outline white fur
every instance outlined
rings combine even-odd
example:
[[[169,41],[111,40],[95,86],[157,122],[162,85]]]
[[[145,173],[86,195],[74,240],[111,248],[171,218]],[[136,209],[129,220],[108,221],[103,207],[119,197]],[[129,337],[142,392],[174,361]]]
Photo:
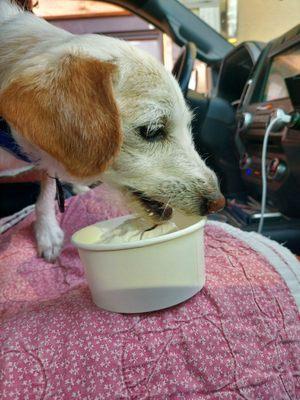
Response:
[[[35,233],[38,246],[38,251],[39,255],[44,257],[47,261],[54,261],[60,252],[64,237],[64,234],[59,225],[56,219],[55,212],[55,202],[54,202],[56,191],[55,179],[49,177],[42,181],[40,195],[36,204],[36,214]]]
[[[146,196],[190,213],[201,213],[201,204],[217,199],[220,195],[218,183],[215,175],[205,164],[194,149],[190,127],[191,117],[178,84],[171,74],[167,72],[161,64],[148,54],[123,41],[99,35],[73,35],[55,27],[29,13],[22,13],[7,0],[0,0],[0,90],[4,88],[25,69],[38,71],[43,80],[43,66],[47,63],[56,63],[62,55],[69,53],[78,53],[104,61],[110,61],[117,65],[118,71],[114,81],[114,93],[121,115],[124,139],[121,152],[104,174],[95,177],[127,192],[132,189],[141,192]],[[47,259],[53,259],[57,255],[63,239],[63,235],[55,220],[53,201],[54,194],[53,183],[44,184],[37,206],[37,222],[36,226],[37,238],[40,251]],[[19,133],[14,132],[15,137],[25,151],[35,159],[39,160],[39,167],[55,174],[64,179],[74,183],[74,178],[68,175],[61,164],[39,149],[26,142]],[[149,143],[139,135],[139,127],[144,125],[151,128],[163,125],[167,136],[166,140]],[[67,109],[61,112],[69,113]]]

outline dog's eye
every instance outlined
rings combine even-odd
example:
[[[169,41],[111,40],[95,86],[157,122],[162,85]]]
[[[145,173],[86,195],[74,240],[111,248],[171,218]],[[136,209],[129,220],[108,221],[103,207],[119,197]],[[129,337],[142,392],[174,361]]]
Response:
[[[164,127],[155,127],[143,126],[139,128],[139,133],[145,140],[150,141],[152,142],[157,141],[164,139],[165,135],[165,132]]]

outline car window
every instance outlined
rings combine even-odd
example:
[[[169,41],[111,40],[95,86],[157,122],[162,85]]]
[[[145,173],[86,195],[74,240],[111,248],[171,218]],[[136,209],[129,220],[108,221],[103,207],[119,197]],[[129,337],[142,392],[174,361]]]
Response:
[[[287,97],[289,96],[287,86],[285,80],[286,79],[300,74],[300,47],[296,49],[293,48],[287,52],[279,55],[274,58],[271,64],[264,93],[263,100],[265,101],[269,101]]]
[[[165,42],[164,35],[156,28],[136,15],[131,14],[128,10],[107,2],[81,0],[77,1],[68,0],[64,1],[58,0],[39,0],[38,6],[34,8],[34,12],[38,15],[46,19],[54,25],[62,28],[76,34],[97,33],[115,37],[129,41],[134,45],[150,53],[161,62],[168,65],[172,68],[173,62],[173,46],[172,42]]]
[[[298,24],[300,20],[300,7],[299,0],[285,0],[283,1],[269,0],[178,0],[195,14],[228,40],[231,44],[239,44],[245,41],[253,40],[258,41],[267,42],[283,34]]]
[[[78,34],[90,33],[103,34],[129,41],[135,46],[150,53],[161,62],[162,62],[169,71],[172,71],[173,65],[180,53],[180,47],[175,44],[170,37],[160,31],[155,27],[136,15],[131,14],[128,10],[108,2],[79,0],[77,1],[67,0],[62,2],[61,0],[39,0],[38,5],[34,7],[34,11],[37,15],[46,19],[54,25]],[[194,90],[201,93],[205,96],[209,94],[210,90],[210,71],[206,64],[197,60],[191,79],[189,87]]]

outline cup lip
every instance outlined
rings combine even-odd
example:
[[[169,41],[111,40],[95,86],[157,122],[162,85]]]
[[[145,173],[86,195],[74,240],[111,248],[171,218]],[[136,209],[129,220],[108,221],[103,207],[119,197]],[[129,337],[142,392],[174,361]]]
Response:
[[[83,243],[78,242],[74,237],[80,230],[87,227],[82,228],[74,233],[71,238],[71,243],[76,247],[83,250],[102,251],[126,250],[131,249],[149,246],[179,238],[189,234],[204,227],[207,219],[206,217],[200,217],[199,221],[187,227],[180,230],[163,235],[157,237],[139,240],[140,241],[126,242],[121,244],[119,243],[104,244],[98,243],[89,244]],[[120,218],[124,218],[124,221],[133,215],[130,214],[125,216],[115,218],[111,219],[114,220]],[[96,224],[89,225],[89,226],[98,225]],[[106,221],[98,221],[101,223]]]

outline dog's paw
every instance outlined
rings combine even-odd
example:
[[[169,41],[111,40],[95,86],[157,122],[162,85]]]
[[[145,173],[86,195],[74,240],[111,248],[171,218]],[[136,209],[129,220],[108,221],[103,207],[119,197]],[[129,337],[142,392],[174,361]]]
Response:
[[[63,232],[57,223],[50,223],[46,224],[37,222],[35,225],[35,232],[38,248],[38,252],[39,256],[44,258],[46,261],[53,262],[55,261],[59,254],[64,240],[64,234]]]

